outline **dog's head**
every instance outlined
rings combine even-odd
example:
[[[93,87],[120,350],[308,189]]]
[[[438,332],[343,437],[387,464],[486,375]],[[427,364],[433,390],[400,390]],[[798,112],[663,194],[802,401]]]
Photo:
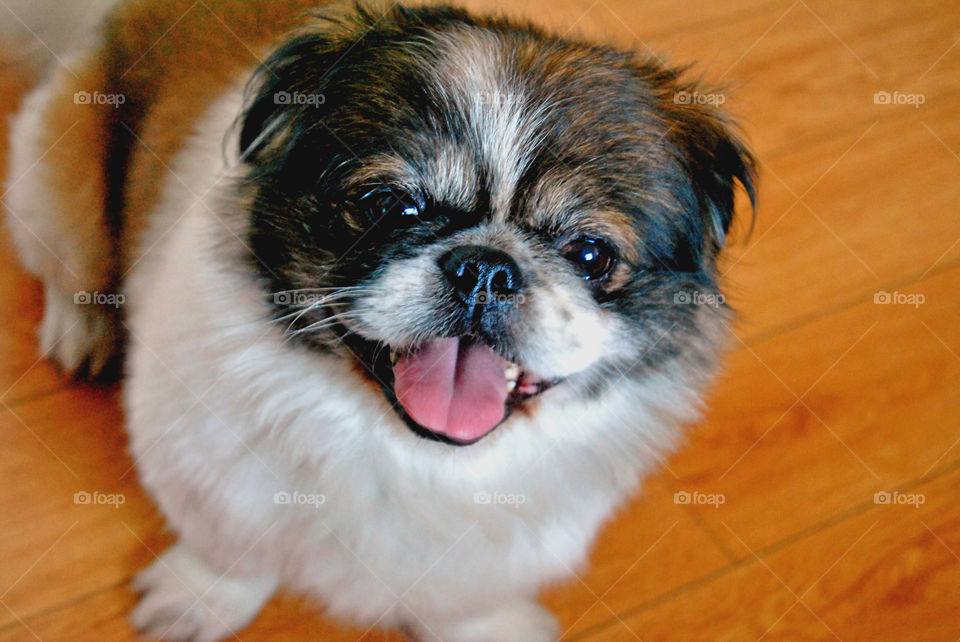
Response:
[[[547,35],[534,27],[498,20],[479,20],[450,8],[397,8],[382,16],[360,9],[336,21],[321,20],[288,40],[263,66],[243,120],[240,141],[253,208],[249,242],[278,320],[304,344],[360,363],[411,428],[420,434],[459,444],[477,441],[517,410],[532,411],[532,397],[596,396],[624,379],[641,378],[680,359],[691,368],[707,367],[725,311],[715,283],[717,257],[732,221],[736,182],[754,199],[752,158],[712,106],[695,99],[696,88],[682,83],[678,72],[627,53]]]

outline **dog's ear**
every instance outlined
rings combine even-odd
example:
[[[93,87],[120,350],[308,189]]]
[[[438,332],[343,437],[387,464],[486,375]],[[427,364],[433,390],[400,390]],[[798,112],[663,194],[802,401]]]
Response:
[[[350,71],[350,65],[387,32],[396,27],[397,8],[388,9],[382,15],[359,2],[340,7],[315,11],[307,24],[288,39],[265,60],[248,84],[247,106],[240,120],[239,150],[246,163],[265,164],[281,157],[306,131],[297,131],[298,127],[317,126],[318,119],[335,107],[328,90]]]
[[[310,129],[323,128],[323,119],[341,108],[349,107],[349,91],[359,78],[375,77],[385,72],[383,59],[404,55],[404,43],[419,42],[423,33],[449,23],[473,24],[466,12],[445,6],[409,8],[394,4],[386,8],[358,0],[314,12],[312,20],[269,56],[251,80],[248,89],[247,107],[241,117],[239,143],[241,158],[250,163],[265,165],[283,157]]]
[[[314,104],[325,100],[325,90],[336,68],[338,56],[337,39],[325,33],[305,31],[288,41],[267,59],[249,83],[247,107],[241,117],[239,143],[241,158],[246,162],[254,164],[269,164],[271,160],[282,157],[284,150],[295,144],[297,138],[296,123],[304,121],[300,112],[310,108],[307,101]]]
[[[753,215],[756,211],[756,165],[754,157],[745,144],[735,133],[719,108],[725,100],[723,93],[705,93],[694,86],[672,84],[672,90],[661,94],[661,104],[666,116],[669,129],[666,135],[677,151],[677,159],[688,179],[688,193],[684,196],[689,205],[697,210],[702,237],[701,258],[711,258],[724,246],[735,213],[735,196],[738,183],[748,197]]]

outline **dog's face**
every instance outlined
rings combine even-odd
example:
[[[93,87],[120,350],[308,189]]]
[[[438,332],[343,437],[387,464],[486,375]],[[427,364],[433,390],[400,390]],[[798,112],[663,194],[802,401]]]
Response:
[[[613,50],[550,37],[532,28],[499,21],[477,21],[454,9],[395,9],[383,17],[358,13],[337,24],[322,22],[290,40],[267,61],[242,124],[241,150],[250,169],[246,185],[253,203],[249,244],[280,323],[307,346],[357,361],[416,433],[457,444],[474,443],[518,410],[535,412],[533,396],[596,399],[624,378],[638,379],[679,360],[690,368],[707,367],[724,314],[723,306],[695,305],[704,295],[716,295],[715,262],[732,218],[736,181],[753,197],[752,162],[712,108],[674,100],[684,90],[675,72]]]

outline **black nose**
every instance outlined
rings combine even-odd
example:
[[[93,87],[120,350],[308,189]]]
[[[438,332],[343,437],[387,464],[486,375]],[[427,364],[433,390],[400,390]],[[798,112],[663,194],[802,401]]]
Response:
[[[439,258],[439,265],[461,300],[469,305],[475,303],[504,303],[510,301],[507,297],[517,292],[523,286],[521,273],[515,261],[506,253],[489,247],[474,245],[465,245],[454,248]]]

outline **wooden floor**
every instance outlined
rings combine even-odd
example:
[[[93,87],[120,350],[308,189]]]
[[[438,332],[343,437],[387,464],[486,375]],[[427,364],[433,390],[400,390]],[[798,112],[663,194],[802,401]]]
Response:
[[[556,27],[654,51],[670,62],[700,61],[695,72],[730,85],[724,107],[738,115],[762,162],[761,206],[753,236],[739,235],[726,266],[729,298],[742,314],[727,371],[711,396],[707,419],[690,431],[690,439],[600,537],[590,569],[544,595],[570,640],[738,639],[957,640],[960,636],[960,102],[960,2],[921,0],[729,0],[725,2],[661,0],[472,1],[472,8],[498,7]],[[133,479],[115,390],[72,384],[39,356],[34,334],[41,312],[40,287],[18,268],[5,236],[0,244],[0,640],[134,640],[124,617],[134,602],[127,580],[171,542],[156,511]],[[379,634],[341,627],[294,597],[274,600],[241,640],[386,639]],[[74,504],[74,493],[94,490],[125,495],[120,508]],[[4,115],[15,107],[21,86],[8,73],[0,80]],[[876,92],[890,92],[892,105],[875,100]]]

